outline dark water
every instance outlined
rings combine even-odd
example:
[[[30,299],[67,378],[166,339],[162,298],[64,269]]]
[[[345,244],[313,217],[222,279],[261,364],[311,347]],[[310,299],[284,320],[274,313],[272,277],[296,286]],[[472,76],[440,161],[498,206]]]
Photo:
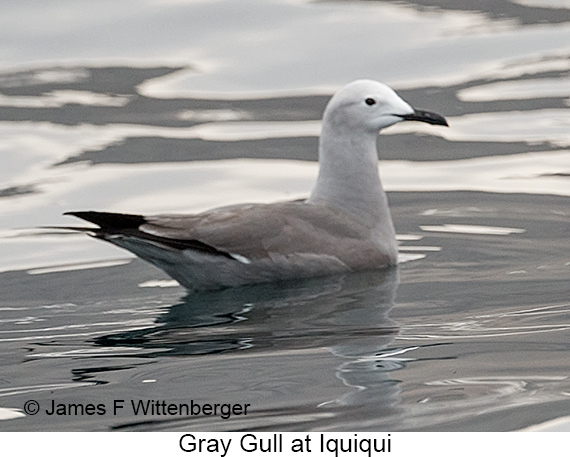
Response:
[[[0,365],[0,430],[414,430],[513,431],[570,415],[570,170],[568,98],[570,94],[570,10],[564,2],[505,1],[477,7],[471,1],[403,2],[270,2],[149,4],[147,11],[126,0],[103,11],[89,3],[44,2],[32,11],[15,3],[4,6],[1,31],[10,44],[0,51],[0,157]],[[451,129],[395,126],[379,138],[381,168],[400,242],[401,266],[392,270],[188,295],[163,273],[117,249],[86,237],[33,227],[65,224],[61,212],[80,209],[141,212],[195,211],[232,202],[269,201],[307,195],[315,177],[318,122],[327,99],[337,87],[360,76],[388,81],[411,104],[448,116]],[[220,415],[136,414],[131,405],[148,402],[249,405],[246,413],[223,419]],[[53,405],[82,405],[81,413],[49,414]],[[39,413],[22,412],[29,400],[37,401]],[[24,17],[37,28],[9,26]]]

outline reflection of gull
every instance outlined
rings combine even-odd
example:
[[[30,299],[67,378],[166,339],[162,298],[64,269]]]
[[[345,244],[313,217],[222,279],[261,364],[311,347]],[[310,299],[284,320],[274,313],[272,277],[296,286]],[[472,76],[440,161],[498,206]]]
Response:
[[[390,372],[403,368],[406,361],[411,360],[403,355],[417,347],[388,349],[397,333],[393,332],[370,332],[357,339],[348,339],[341,341],[331,347],[331,352],[344,361],[338,366],[336,375],[351,390],[332,400],[319,404],[320,409],[350,407],[344,414],[343,426],[350,430],[350,424],[357,416],[360,426],[370,421],[377,423],[379,416],[389,416],[395,414],[396,410],[395,406],[400,398],[400,389],[397,381],[390,379]],[[359,311],[345,314],[345,326],[348,321],[354,327],[365,327],[381,323],[385,326],[393,326],[394,330],[398,330],[394,322],[387,315],[394,303],[398,280],[397,275],[387,275],[383,282],[367,289],[365,293],[361,293]]]
[[[393,305],[398,279],[397,268],[269,284],[262,284],[211,291],[201,291],[188,294],[181,302],[168,308],[168,312],[157,319],[156,324],[151,327],[106,335],[97,339],[98,345],[110,347],[135,347],[142,350],[140,356],[153,357],[180,355],[202,355],[240,350],[259,351],[268,347],[281,351],[327,347],[337,356],[351,360],[355,357],[375,357],[377,351],[392,341],[398,330],[395,322],[388,318],[388,314]]]
[[[231,371],[232,387],[243,386],[249,392],[253,384],[272,384],[272,379],[286,386],[292,367],[301,371],[302,386],[282,404],[268,401],[267,409],[259,409],[239,423],[239,427],[249,428],[259,426],[274,428],[291,427],[293,417],[296,424],[309,420],[312,428],[327,429],[340,425],[344,429],[351,429],[351,424],[364,422],[377,423],[380,417],[396,414],[401,393],[398,382],[390,379],[391,373],[403,367],[414,347],[389,349],[399,331],[398,324],[389,317],[398,284],[398,269],[386,269],[271,284],[260,284],[236,288],[191,293],[157,319],[156,325],[146,329],[109,334],[96,340],[97,345],[120,350],[125,347],[140,349],[138,357],[201,357],[207,365],[212,364],[212,357],[224,357],[224,372],[236,363],[245,369]],[[322,389],[316,403],[313,390],[321,378],[311,374],[317,360],[324,380],[335,377],[346,387],[336,384],[341,393],[332,398]],[[210,416],[191,418],[192,426],[220,426]],[[260,381],[255,380],[256,367],[260,367],[272,374]],[[304,399],[308,403],[300,409],[299,402]]]
[[[95,236],[127,249],[162,269],[189,289],[206,289],[353,271],[382,268],[397,262],[397,245],[386,196],[381,185],[377,167],[376,137],[379,130],[404,120],[414,120],[433,124],[448,125],[443,117],[430,112],[415,110],[385,85],[374,81],[361,80],[349,84],[332,98],[324,113],[319,150],[319,177],[308,200],[262,205],[239,205],[221,208],[197,215],[175,216],[168,215],[147,217],[112,213],[88,212],[70,213],[100,226],[95,229],[84,229]]]

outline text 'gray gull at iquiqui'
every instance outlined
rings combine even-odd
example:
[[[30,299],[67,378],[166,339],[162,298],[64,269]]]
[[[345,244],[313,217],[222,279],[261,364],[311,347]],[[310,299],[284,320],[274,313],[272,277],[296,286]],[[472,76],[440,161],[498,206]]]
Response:
[[[308,199],[267,204],[243,204],[224,207],[193,215],[160,215],[148,216],[86,211],[68,213],[98,225],[91,229],[77,229],[126,249],[163,270],[189,290],[210,289],[389,267],[397,263],[397,243],[386,196],[379,177],[376,140],[379,130],[401,121],[418,121],[447,126],[446,120],[438,114],[414,109],[387,86],[371,80],[358,80],[347,85],[333,96],[325,109],[319,143],[319,172],[317,181]]]

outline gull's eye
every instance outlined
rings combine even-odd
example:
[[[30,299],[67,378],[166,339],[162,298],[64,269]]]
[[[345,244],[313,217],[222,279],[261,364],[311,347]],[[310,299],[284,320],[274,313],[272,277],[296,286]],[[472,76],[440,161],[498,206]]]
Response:
[[[370,106],[371,106],[375,104],[376,104],[376,100],[372,98],[367,98],[365,101],[365,103]]]

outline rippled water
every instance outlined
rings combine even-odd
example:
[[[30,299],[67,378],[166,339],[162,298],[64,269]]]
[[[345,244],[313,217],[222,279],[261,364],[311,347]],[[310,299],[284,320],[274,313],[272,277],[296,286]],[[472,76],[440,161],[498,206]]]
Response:
[[[0,293],[0,430],[517,430],[570,414],[570,243],[570,114],[570,5],[564,1],[506,0],[484,8],[472,2],[434,0],[346,2],[265,1],[231,2],[68,2],[59,0],[5,5],[0,20],[0,86]],[[317,172],[316,149],[322,111],[330,94],[349,80],[368,76],[391,84],[410,104],[442,113],[451,121],[449,130],[407,123],[386,130],[379,140],[380,167],[400,242],[401,266],[392,270],[190,295],[161,272],[118,249],[85,237],[36,227],[64,224],[63,211],[86,209],[133,212],[196,211],[229,203],[303,197],[309,193]],[[127,407],[113,414],[114,401],[249,404],[248,415],[221,416],[137,415]],[[106,414],[48,415],[52,404],[103,405]],[[39,413],[23,412],[28,400],[38,401]]]

